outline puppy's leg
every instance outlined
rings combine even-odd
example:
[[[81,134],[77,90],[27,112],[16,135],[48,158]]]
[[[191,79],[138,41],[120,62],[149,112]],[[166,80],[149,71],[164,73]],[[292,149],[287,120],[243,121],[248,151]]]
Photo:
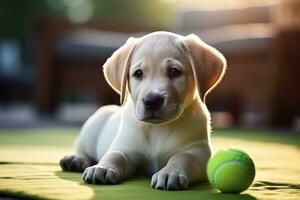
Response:
[[[87,168],[84,172],[82,177],[83,179],[86,183],[99,184],[115,184],[128,177],[134,172],[137,160],[138,159],[130,159],[125,153],[118,151],[114,151],[106,154],[97,165],[92,166]]]
[[[182,190],[187,189],[188,185],[191,183],[202,180],[207,180],[206,173],[206,165],[211,153],[209,148],[203,148],[201,149],[195,148],[189,150],[185,152],[179,153],[172,156],[165,167],[158,172],[152,176],[151,186],[156,189],[169,190]]]
[[[93,165],[94,162],[86,158],[80,156],[74,155],[68,155],[64,157],[60,160],[60,165],[63,170],[64,171],[81,172],[82,172],[88,167],[92,165]]]

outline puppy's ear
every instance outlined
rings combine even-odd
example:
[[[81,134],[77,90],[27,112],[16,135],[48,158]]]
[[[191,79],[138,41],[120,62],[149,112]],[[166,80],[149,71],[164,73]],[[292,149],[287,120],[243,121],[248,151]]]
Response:
[[[122,105],[124,103],[126,90],[129,65],[131,54],[134,48],[137,39],[130,37],[124,45],[114,52],[112,56],[109,58],[107,60],[103,66],[103,70],[105,78],[109,84],[116,92],[120,94],[120,101]]]
[[[199,37],[191,33],[189,36],[183,37],[181,43],[184,50],[188,56],[192,69],[197,88],[199,94],[201,99],[205,102],[205,98],[208,93],[219,83],[223,76],[225,72],[226,68],[226,61],[223,55],[219,51],[203,42]]]

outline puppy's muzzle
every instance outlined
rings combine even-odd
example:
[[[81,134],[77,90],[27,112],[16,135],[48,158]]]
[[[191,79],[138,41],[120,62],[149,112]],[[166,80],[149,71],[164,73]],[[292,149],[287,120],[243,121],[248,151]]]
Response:
[[[155,111],[161,108],[164,102],[164,97],[162,95],[156,94],[150,94],[143,98],[143,102],[145,109],[151,111]]]

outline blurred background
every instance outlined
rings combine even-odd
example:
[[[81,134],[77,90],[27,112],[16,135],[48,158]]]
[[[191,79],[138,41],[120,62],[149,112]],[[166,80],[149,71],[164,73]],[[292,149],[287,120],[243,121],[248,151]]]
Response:
[[[108,57],[131,36],[139,36],[153,31],[162,30],[183,34],[195,33],[206,42],[220,50],[226,56],[228,63],[227,73],[221,84],[207,98],[208,109],[212,112],[213,126],[219,128],[266,128],[287,129],[300,133],[300,0],[294,0],[208,0],[80,0],[1,0],[0,5],[0,128],[35,127],[79,126],[100,106],[119,102],[119,98],[104,80],[101,67]]]

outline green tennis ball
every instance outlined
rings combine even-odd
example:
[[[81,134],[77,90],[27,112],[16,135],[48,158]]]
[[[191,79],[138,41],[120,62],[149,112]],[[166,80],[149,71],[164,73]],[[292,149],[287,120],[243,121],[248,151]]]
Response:
[[[248,154],[240,150],[234,149],[224,149],[219,151],[214,155],[210,159],[207,166],[207,173],[209,181],[213,186],[219,190],[224,193],[239,193],[246,190],[252,183],[254,179],[255,175],[255,166],[253,161]]]

